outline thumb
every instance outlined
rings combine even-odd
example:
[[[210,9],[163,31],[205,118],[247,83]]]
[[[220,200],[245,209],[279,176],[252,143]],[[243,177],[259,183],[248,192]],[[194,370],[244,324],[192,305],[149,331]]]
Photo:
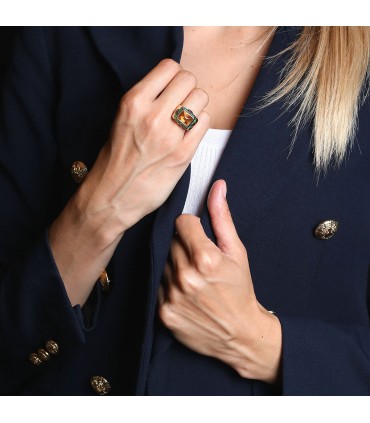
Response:
[[[225,253],[231,255],[238,245],[239,248],[240,241],[235,227],[232,218],[226,198],[227,186],[225,180],[219,179],[212,186],[208,196],[207,204],[212,224],[213,230],[217,239],[217,246]]]

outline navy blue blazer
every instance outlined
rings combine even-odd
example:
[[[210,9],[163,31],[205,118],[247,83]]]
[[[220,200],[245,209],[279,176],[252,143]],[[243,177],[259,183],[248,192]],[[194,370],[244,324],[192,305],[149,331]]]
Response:
[[[24,28],[17,39],[1,89],[0,134],[0,393],[5,394],[36,395],[97,395],[90,384],[91,376],[102,376],[111,383],[111,395],[334,395],[370,393],[369,265],[370,253],[370,113],[368,100],[361,106],[356,141],[347,159],[338,170],[333,168],[316,183],[311,144],[312,127],[310,123],[301,129],[292,152],[288,157],[293,128],[288,124],[296,109],[286,110],[282,100],[258,112],[252,112],[259,99],[276,84],[288,53],[273,61],[266,61],[232,133],[211,182],[223,177],[228,184],[228,203],[239,235],[247,249],[257,299],[268,309],[274,310],[281,321],[283,336],[281,383],[275,387],[262,382],[243,378],[221,361],[198,354],[180,344],[158,320],[156,298],[174,229],[175,218],[182,213],[189,184],[190,164],[166,202],[127,231],[106,268],[112,283],[109,292],[102,292],[98,281],[85,307],[71,306],[48,243],[47,229],[78,188],[70,174],[71,163],[79,159],[91,168],[108,135],[121,96],[143,77],[164,57],[180,60],[183,42],[183,27],[148,27]],[[268,52],[269,57],[287,47],[299,35],[299,27],[279,27]],[[29,355],[43,348],[49,339],[59,344],[59,353],[37,367],[31,363]],[[314,232],[319,223],[331,219],[338,221],[338,230],[331,239],[319,239]],[[208,236],[215,241],[206,207],[201,213],[201,222]]]

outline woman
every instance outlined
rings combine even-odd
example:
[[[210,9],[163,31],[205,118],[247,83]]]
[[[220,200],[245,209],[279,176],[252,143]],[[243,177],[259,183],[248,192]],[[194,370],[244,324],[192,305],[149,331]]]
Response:
[[[173,395],[370,394],[370,337],[367,299],[370,231],[369,103],[365,95],[370,43],[368,28],[290,27],[157,27],[149,28],[25,28],[17,42],[2,89],[0,164],[0,189],[5,200],[1,207],[1,364],[2,392],[7,394],[100,395]],[[215,157],[197,154],[216,133],[224,139]],[[208,170],[208,183],[199,183]],[[359,148],[350,149],[355,138]]]

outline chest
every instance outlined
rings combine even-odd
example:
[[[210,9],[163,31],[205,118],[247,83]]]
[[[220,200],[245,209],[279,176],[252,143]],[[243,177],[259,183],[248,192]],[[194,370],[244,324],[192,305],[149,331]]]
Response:
[[[184,36],[183,47],[180,62],[184,69],[191,71],[197,78],[198,86],[206,91],[209,96],[209,102],[205,109],[212,117],[212,128],[223,129],[233,129],[253,86],[261,67],[262,62],[270,44],[269,40],[255,42],[245,41],[246,35],[237,31],[233,34],[219,36],[205,37],[198,27],[184,27]]]
[[[362,300],[363,307],[350,309],[354,320],[367,313],[363,293],[366,289],[370,246],[370,169],[368,165],[370,154],[368,135],[370,131],[369,101],[360,110],[357,143],[346,163],[338,171],[333,171],[317,185],[314,178],[310,145],[311,127],[302,128],[291,154],[287,158],[292,128],[288,125],[293,113],[289,110],[283,113],[279,103],[238,120],[210,183],[221,178],[227,182],[229,206],[240,238],[248,250],[255,288],[261,302],[272,309],[276,308],[299,314],[311,295],[312,304],[321,304],[321,298],[327,298],[329,305],[331,293],[336,292],[344,304],[336,310],[328,309],[328,316],[343,315],[343,310],[349,307],[349,294]],[[64,63],[70,72],[64,71],[60,84],[63,88],[58,110],[56,126],[60,143],[61,181],[58,193],[62,206],[76,188],[70,176],[70,165],[75,160],[81,160],[91,167],[109,131],[122,88],[128,89],[132,86],[133,76],[138,79],[136,61],[132,76],[129,71],[132,60],[128,53],[122,55],[121,84],[116,83],[111,70],[92,49],[89,65],[93,70],[86,79],[86,64],[76,67],[69,64],[81,62],[81,52],[72,57],[73,49],[68,49],[68,59]],[[248,89],[247,77],[229,95],[210,92],[210,107],[225,107],[226,118],[232,116],[232,108],[248,96],[249,106],[253,107],[257,100],[275,86],[277,76],[284,63],[283,58],[262,69],[255,80],[249,79],[253,92],[238,96],[238,90]],[[187,169],[168,202],[158,211],[153,239],[157,242],[153,251],[161,253],[161,260],[155,259],[153,263],[165,261],[170,240],[173,221],[182,210],[189,184],[191,169]],[[223,73],[213,74],[213,70],[222,66],[219,57],[211,56],[212,65],[200,65],[203,50],[194,43],[191,54],[187,54],[189,44],[186,35],[180,63],[196,73],[199,86],[206,89],[222,79]],[[324,241],[314,237],[314,230],[319,223],[329,219],[338,220],[340,228],[333,238]],[[286,47],[285,35],[282,31],[272,44],[271,55]],[[212,226],[205,207],[200,219],[207,236],[212,237]],[[212,126],[218,128],[231,128],[231,120],[226,120]],[[117,267],[123,258],[117,253]],[[130,245],[122,244],[122,251],[129,249]],[[177,49],[171,57],[179,58]],[[142,58],[148,61],[143,49]],[[117,61],[109,61],[116,66]]]

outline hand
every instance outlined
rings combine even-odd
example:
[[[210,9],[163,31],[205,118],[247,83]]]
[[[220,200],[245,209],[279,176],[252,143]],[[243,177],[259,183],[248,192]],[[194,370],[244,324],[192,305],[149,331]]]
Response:
[[[277,381],[280,366],[282,339],[281,328],[278,318],[270,313],[259,304],[255,296],[246,249],[237,234],[226,199],[226,182],[218,179],[211,188],[207,203],[217,241],[217,246],[207,237],[201,225],[199,217],[188,214],[181,214],[176,220],[177,233],[172,240],[170,254],[164,270],[164,285],[160,286],[158,294],[159,304],[159,316],[164,325],[170,329],[176,339],[189,348],[199,353],[217,358],[234,368],[243,377],[273,383]]]
[[[123,96],[113,123],[109,140],[104,146],[81,187],[78,199],[79,209],[84,210],[84,219],[100,222],[95,227],[104,232],[104,238],[114,239],[164,203],[187,168],[201,140],[210,126],[210,117],[203,109],[208,103],[208,94],[202,89],[196,87],[197,83],[196,77],[172,59],[164,59]],[[189,131],[184,130],[171,119],[172,112],[180,104],[190,108],[198,118],[198,123]]]
[[[164,59],[123,96],[113,123],[109,139],[101,149],[95,162],[81,185],[56,220],[52,223],[48,233],[52,252],[72,305],[84,304],[101,272],[105,269],[125,231],[163,204],[188,166],[201,140],[210,126],[210,117],[203,109],[208,103],[208,94],[203,90],[196,87],[197,81],[193,74],[185,70],[173,59]],[[171,119],[172,112],[180,103],[189,108],[198,116],[198,123],[189,131],[185,131]]]

